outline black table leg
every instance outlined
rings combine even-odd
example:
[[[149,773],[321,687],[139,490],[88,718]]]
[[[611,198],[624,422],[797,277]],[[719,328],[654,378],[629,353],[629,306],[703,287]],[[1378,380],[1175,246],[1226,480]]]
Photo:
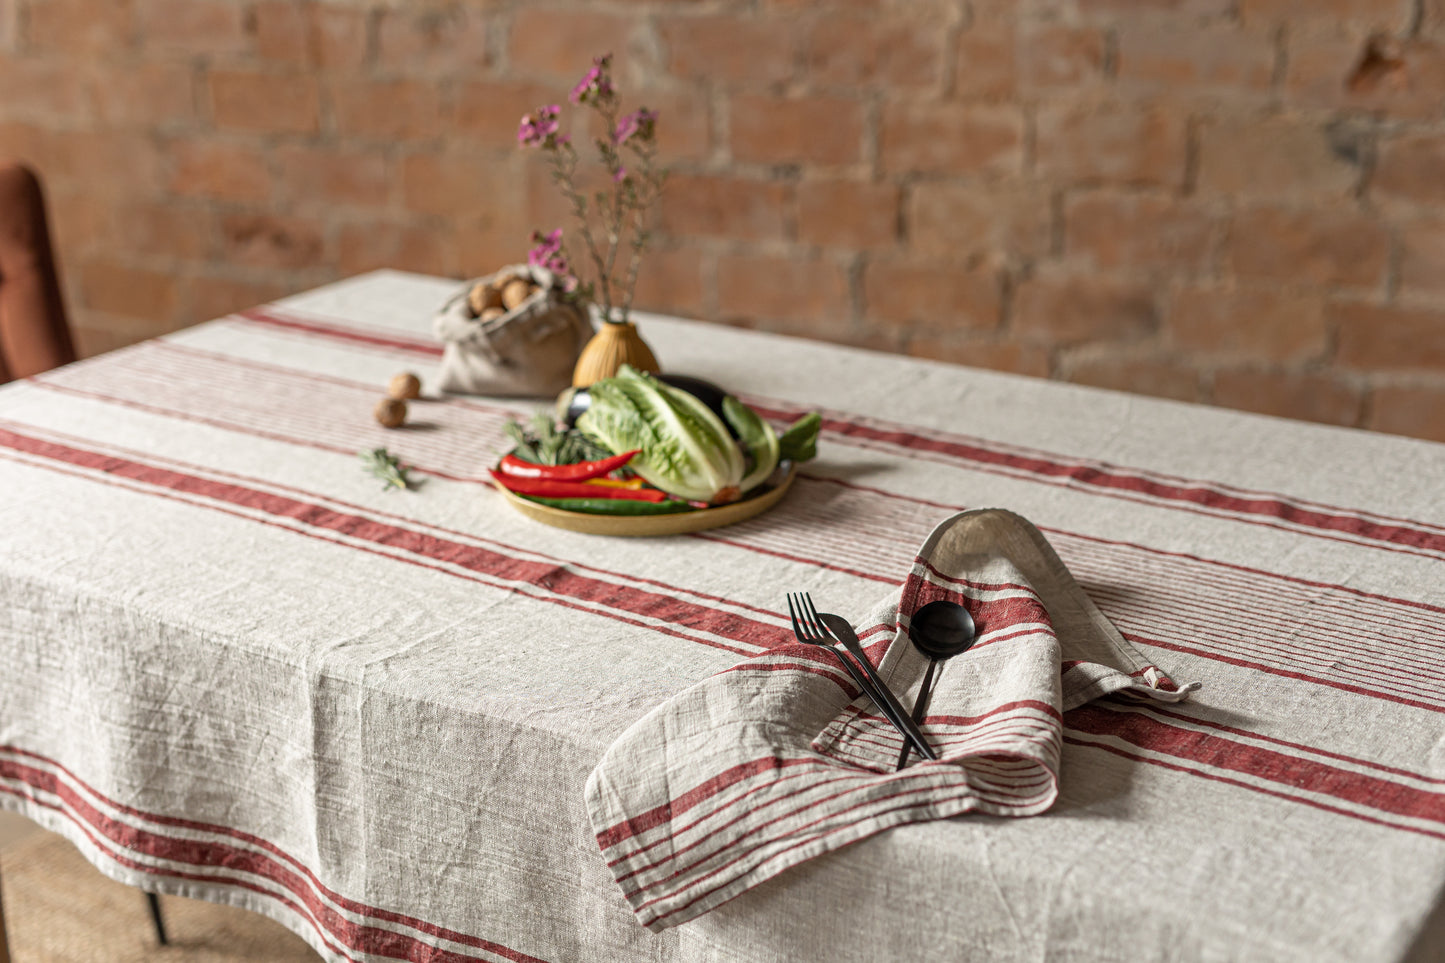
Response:
[[[164,946],[168,942],[158,897],[156,893],[146,893],[150,912],[153,922],[158,944]]]

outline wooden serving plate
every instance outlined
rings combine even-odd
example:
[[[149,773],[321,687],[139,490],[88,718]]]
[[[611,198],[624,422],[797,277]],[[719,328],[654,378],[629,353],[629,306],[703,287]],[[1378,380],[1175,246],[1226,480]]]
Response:
[[[715,528],[747,520],[767,511],[779,502],[789,489],[796,474],[796,465],[786,462],[765,483],[743,500],[715,507],[667,514],[632,516],[607,515],[567,511],[521,498],[494,481],[493,485],[515,509],[533,520],[562,529],[587,534],[614,536],[651,537],[681,534]]]

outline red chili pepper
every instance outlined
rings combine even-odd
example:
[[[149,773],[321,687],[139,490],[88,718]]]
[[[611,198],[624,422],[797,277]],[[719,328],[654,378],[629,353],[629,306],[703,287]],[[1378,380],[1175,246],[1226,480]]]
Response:
[[[500,472],[516,477],[548,479],[563,481],[580,481],[605,475],[626,465],[641,450],[638,449],[602,459],[555,466],[541,465],[525,461],[511,454],[504,456],[498,466]]]
[[[493,479],[509,490],[519,494],[550,498],[604,498],[657,502],[661,502],[668,497],[665,492],[657,489],[632,489],[593,485],[583,481],[560,480],[548,478],[524,478],[494,470],[490,473]]]

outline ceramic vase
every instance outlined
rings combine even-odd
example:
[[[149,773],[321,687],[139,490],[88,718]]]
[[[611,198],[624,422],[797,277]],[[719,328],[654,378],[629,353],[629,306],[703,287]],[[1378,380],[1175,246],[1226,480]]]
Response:
[[[660,369],[655,357],[637,331],[633,322],[603,322],[596,333],[583,349],[574,368],[573,387],[586,387],[599,380],[615,375],[622,364],[626,363],[639,370],[657,374]]]

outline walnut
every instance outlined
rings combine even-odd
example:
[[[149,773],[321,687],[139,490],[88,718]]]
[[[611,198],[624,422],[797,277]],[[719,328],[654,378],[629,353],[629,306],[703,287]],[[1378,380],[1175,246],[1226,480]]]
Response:
[[[502,307],[488,307],[481,312],[480,319],[483,322],[488,322],[504,316],[506,312]]]
[[[488,308],[499,308],[502,304],[502,296],[499,288],[489,283],[479,283],[473,287],[468,296],[468,304],[474,317],[481,316]]]
[[[421,391],[421,381],[416,375],[410,372],[403,372],[392,377],[388,385],[388,395],[394,399],[415,399],[420,397]]]
[[[533,288],[527,281],[518,278],[510,281],[502,288],[501,297],[503,306],[509,311],[515,309],[531,295]]]
[[[374,410],[374,415],[377,421],[386,428],[397,428],[405,422],[407,411],[407,404],[401,399],[389,397],[384,399],[377,404]]]

